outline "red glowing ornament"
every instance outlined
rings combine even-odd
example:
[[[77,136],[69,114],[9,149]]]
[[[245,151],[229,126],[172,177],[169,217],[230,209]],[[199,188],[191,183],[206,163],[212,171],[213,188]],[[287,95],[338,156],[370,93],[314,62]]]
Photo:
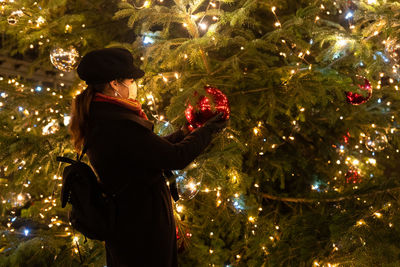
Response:
[[[351,184],[360,183],[362,181],[359,170],[355,169],[349,169],[345,176],[346,180],[347,183]]]
[[[351,137],[349,132],[347,132],[347,134],[343,136],[343,137],[345,144],[348,144],[349,142],[349,138]]]
[[[364,77],[364,84],[358,84],[358,87],[362,90],[368,91],[366,96],[356,93],[350,92],[345,92],[347,101],[348,102],[353,105],[359,105],[364,103],[368,101],[372,96],[372,88],[370,82],[366,79]]]
[[[222,93],[219,89],[205,85],[204,89],[206,94],[199,97],[196,105],[192,106],[189,102],[185,111],[185,115],[188,122],[191,128],[196,128],[200,127],[208,120],[219,113],[224,113],[223,119],[229,119],[230,113],[230,108],[228,100],[225,94]],[[199,95],[195,91],[195,96]]]

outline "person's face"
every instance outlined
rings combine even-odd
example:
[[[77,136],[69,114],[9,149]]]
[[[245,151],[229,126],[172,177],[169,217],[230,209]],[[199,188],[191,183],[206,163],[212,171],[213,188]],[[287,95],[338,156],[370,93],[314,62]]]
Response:
[[[118,92],[118,96],[124,99],[136,99],[137,95],[137,86],[135,81],[133,80],[135,79],[124,79],[123,81],[119,82],[116,80],[110,82],[110,84],[114,90]]]

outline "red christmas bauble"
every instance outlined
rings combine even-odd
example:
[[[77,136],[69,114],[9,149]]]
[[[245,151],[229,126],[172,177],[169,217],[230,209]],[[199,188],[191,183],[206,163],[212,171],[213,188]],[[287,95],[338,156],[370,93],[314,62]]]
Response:
[[[195,106],[188,103],[185,111],[185,115],[188,122],[192,128],[196,128],[200,127],[208,120],[219,113],[224,113],[223,119],[229,119],[230,113],[230,108],[228,100],[225,94],[222,93],[219,89],[208,86],[203,87],[207,95],[202,95],[198,97],[198,100]],[[196,91],[195,96],[199,95]]]
[[[355,169],[349,169],[345,176],[346,182],[351,184],[352,183],[360,183],[362,180],[359,170]]]
[[[350,92],[345,92],[347,101],[348,102],[353,105],[358,105],[362,104],[366,102],[371,98],[372,94],[372,88],[370,82],[366,79],[364,77],[364,84],[358,84],[358,87],[362,90],[368,91],[366,96],[364,96],[360,94],[349,91]]]

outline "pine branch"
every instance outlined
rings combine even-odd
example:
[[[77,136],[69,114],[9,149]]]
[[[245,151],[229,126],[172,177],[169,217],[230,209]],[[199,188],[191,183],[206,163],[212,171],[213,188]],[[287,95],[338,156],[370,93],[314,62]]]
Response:
[[[272,194],[263,193],[263,198],[273,200],[284,202],[304,203],[325,202],[338,202],[350,199],[359,197],[359,198],[385,193],[389,193],[400,190],[400,187],[393,187],[395,188],[391,188],[368,193],[355,195],[351,195],[334,198],[300,198],[282,197],[271,195]]]

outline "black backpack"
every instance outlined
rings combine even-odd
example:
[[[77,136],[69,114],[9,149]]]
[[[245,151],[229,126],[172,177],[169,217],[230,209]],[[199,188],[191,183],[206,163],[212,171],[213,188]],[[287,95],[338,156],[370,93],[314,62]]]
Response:
[[[109,238],[113,233],[112,229],[115,229],[116,207],[115,198],[116,194],[112,194],[106,191],[102,185],[98,180],[96,175],[90,166],[81,161],[87,149],[87,145],[85,145],[81,155],[77,155],[77,159],[73,160],[65,157],[57,157],[57,161],[68,163],[71,165],[65,167],[63,173],[63,182],[61,192],[61,205],[63,209],[68,202],[73,206],[69,213],[69,220],[72,226],[86,237],[97,240],[103,241]]]

